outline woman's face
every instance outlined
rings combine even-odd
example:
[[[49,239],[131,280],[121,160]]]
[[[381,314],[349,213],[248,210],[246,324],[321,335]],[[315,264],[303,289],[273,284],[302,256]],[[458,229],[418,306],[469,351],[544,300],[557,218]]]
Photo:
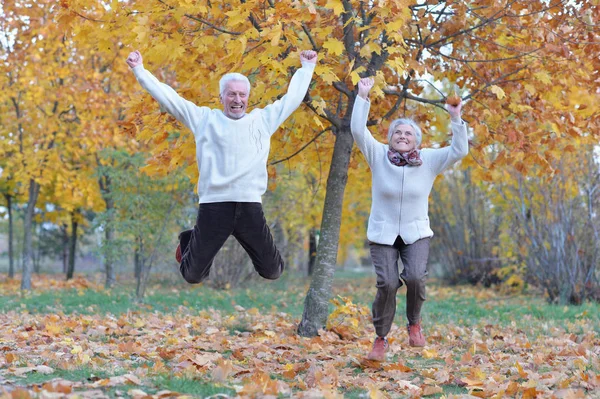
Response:
[[[400,153],[410,152],[416,148],[416,134],[412,126],[405,124],[401,124],[396,127],[391,137],[390,147],[394,150]]]

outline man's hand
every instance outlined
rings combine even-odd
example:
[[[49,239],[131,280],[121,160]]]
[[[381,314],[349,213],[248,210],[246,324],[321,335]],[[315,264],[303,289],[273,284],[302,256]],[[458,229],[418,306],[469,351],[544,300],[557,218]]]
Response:
[[[368,99],[368,95],[374,84],[374,79],[371,77],[367,77],[365,78],[361,78],[357,84],[358,88],[358,95],[362,98],[366,100]]]
[[[461,116],[462,102],[455,106],[448,104],[446,104],[447,109],[451,117],[451,120],[455,122],[460,122],[461,120]]]
[[[130,53],[126,60],[126,61],[130,68],[133,68],[139,65],[142,65],[143,63],[142,57],[141,53],[137,50],[135,51]]]
[[[305,50],[300,53],[300,58],[301,62],[305,62],[309,63],[316,64],[317,58],[317,52],[316,52],[312,50]]]

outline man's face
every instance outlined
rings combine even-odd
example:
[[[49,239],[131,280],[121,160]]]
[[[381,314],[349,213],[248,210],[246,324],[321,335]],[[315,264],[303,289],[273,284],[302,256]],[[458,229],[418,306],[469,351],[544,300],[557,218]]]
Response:
[[[223,92],[220,96],[221,102],[224,107],[223,113],[231,119],[241,119],[245,114],[248,101],[248,90],[245,82],[233,80],[227,83]]]

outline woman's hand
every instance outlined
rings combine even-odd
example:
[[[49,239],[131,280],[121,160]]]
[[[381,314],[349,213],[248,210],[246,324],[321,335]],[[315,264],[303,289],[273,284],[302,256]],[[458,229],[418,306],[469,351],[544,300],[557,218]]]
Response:
[[[361,78],[357,85],[358,87],[358,95],[362,98],[366,100],[368,99],[368,95],[374,84],[374,80],[371,76],[366,78]]]
[[[138,50],[135,51],[130,53],[126,60],[127,64],[132,68],[133,68],[139,65],[142,65],[143,62],[141,54]]]
[[[449,114],[450,114],[452,122],[459,122],[462,120],[461,117],[462,102],[457,105],[453,106],[454,105],[446,104],[446,106]]]
[[[305,50],[300,53],[300,58],[301,62],[305,62],[309,63],[316,64],[317,58],[317,52],[316,52],[312,50]]]

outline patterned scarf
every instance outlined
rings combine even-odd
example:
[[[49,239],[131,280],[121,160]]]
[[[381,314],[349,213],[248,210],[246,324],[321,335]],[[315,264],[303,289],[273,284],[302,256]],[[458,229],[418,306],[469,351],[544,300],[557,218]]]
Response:
[[[406,153],[400,153],[392,149],[388,149],[387,155],[391,163],[397,166],[403,166],[407,165],[412,166],[418,166],[422,165],[422,161],[420,157],[419,152],[416,148],[411,151]]]

